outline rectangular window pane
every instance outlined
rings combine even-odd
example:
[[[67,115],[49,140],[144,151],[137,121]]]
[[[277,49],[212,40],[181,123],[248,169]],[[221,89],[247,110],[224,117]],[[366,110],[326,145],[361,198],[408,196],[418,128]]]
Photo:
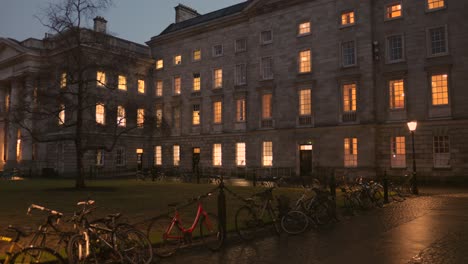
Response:
[[[97,86],[105,86],[106,84],[106,76],[105,72],[99,71],[97,73],[96,79],[97,77]]]
[[[221,45],[216,45],[214,46],[213,47],[213,56],[222,56],[223,54],[223,46]]]
[[[246,101],[243,97],[242,99],[237,99],[236,102],[236,121],[239,122],[245,122],[246,120]]]
[[[243,143],[236,143],[236,165],[240,167],[246,166],[246,144],[242,142]]]
[[[178,145],[174,145],[173,148],[173,165],[175,166],[179,166],[180,164],[180,146]]]
[[[266,57],[261,59],[261,63],[262,77],[264,79],[272,79],[273,77],[273,59],[270,57]]]
[[[262,166],[266,167],[270,167],[273,166],[273,143],[269,141],[265,142],[263,142],[262,155]]]
[[[161,80],[157,80],[156,83],[156,96],[159,97],[163,96],[163,81]]]
[[[431,76],[432,96],[432,105],[448,105],[448,76],[447,74],[444,74],[440,75],[435,75]]]
[[[445,27],[439,27],[441,28],[430,29],[429,32],[430,36],[431,52],[432,55],[443,54],[447,52],[446,41],[446,36]]]
[[[193,73],[193,91],[200,91],[201,87],[201,77],[199,73],[195,73],[194,75]]]
[[[67,73],[63,73],[61,74],[60,83],[60,88],[65,88],[67,85]]]
[[[182,62],[182,57],[181,55],[177,55],[175,56],[174,57],[174,65],[180,65]]]
[[[164,66],[164,61],[162,59],[158,59],[160,60],[157,60],[156,65],[156,69],[162,69]]]
[[[96,107],[96,123],[103,125],[105,124],[105,108],[103,104],[97,104]]]
[[[402,16],[402,6],[399,2],[399,4],[394,4],[387,6],[386,11],[386,18],[389,19],[400,17]]]
[[[403,38],[400,34],[399,36],[392,36],[388,38],[388,56],[389,61],[396,61],[403,60]]]
[[[156,104],[156,126],[157,128],[161,128],[162,127],[163,117],[163,106],[158,104],[157,106]]]
[[[304,50],[306,51],[301,51],[299,54],[299,72],[302,73],[306,73],[311,72],[311,51],[309,50]]]
[[[154,165],[159,166],[163,165],[162,164],[162,147],[160,146],[155,146],[154,155]]]
[[[247,75],[246,68],[246,64],[238,64],[237,66],[236,64],[235,77],[236,85],[242,85],[246,84],[246,73]]]
[[[342,13],[341,18],[341,24],[344,25],[354,24],[355,22],[355,18],[354,11],[352,11],[348,12]]]
[[[143,109],[137,109],[137,127],[142,128],[144,125],[145,110]]]
[[[126,127],[126,111],[124,107],[122,106],[118,106],[117,109],[117,125],[120,127]]]
[[[347,167],[357,167],[358,143],[357,138],[345,138],[344,141],[344,166]]]
[[[117,148],[116,151],[116,165],[119,166],[125,165],[126,161],[125,153],[125,149],[123,148]]]
[[[392,137],[391,140],[391,167],[398,168],[402,168],[406,167],[406,150],[405,137],[403,136],[400,136],[396,137]]]
[[[180,95],[181,93],[181,77],[177,76],[175,78],[174,76],[173,82],[174,94],[176,95]]]
[[[222,88],[223,84],[223,70],[221,69],[215,69],[213,72],[213,78],[214,86],[213,88],[215,89]]]
[[[311,105],[311,90],[309,89],[305,90],[301,90],[299,93],[299,112],[301,116],[307,116],[312,114]]]
[[[390,101],[390,109],[401,109],[405,108],[405,100],[404,85],[404,81],[402,80],[393,80],[389,82],[389,89],[390,97],[389,95]]]
[[[262,97],[262,119],[271,119],[272,117],[272,104],[271,102],[272,98],[272,94],[264,94]]]
[[[213,122],[216,124],[218,124],[222,122],[222,103],[221,101],[217,101],[213,103]]]
[[[198,104],[194,105],[193,104],[192,121],[192,125],[200,125],[200,105]]]
[[[247,39],[243,38],[241,39],[237,39],[235,43],[235,48],[236,52],[240,52],[248,50],[247,49]]]
[[[298,34],[301,35],[309,34],[311,29],[311,25],[310,22],[305,22],[300,24],[299,23],[298,30]]]
[[[123,91],[127,90],[127,81],[125,76],[119,75],[118,78],[118,89],[121,90],[125,90]]]
[[[442,8],[445,7],[445,0],[426,0],[427,2],[427,6],[429,10]]]
[[[201,60],[201,51],[202,50],[198,49],[194,51],[193,54],[193,61],[197,61]]]
[[[343,86],[343,111],[346,112],[352,112],[356,111],[356,84],[346,84],[344,85]]]
[[[138,79],[138,93],[143,94],[145,93],[145,81],[140,79],[139,81]]]
[[[214,144],[213,147],[213,166],[222,166],[222,145],[220,144]]]
[[[343,66],[349,66],[354,65],[356,64],[355,47],[355,42],[353,41],[348,41],[350,42],[346,42],[342,43],[342,56]]]
[[[59,108],[58,121],[59,125],[63,125],[65,122],[65,105],[61,104]]]
[[[451,166],[450,163],[450,145],[449,136],[434,136],[433,140],[434,166],[434,167],[439,168],[446,168]]]

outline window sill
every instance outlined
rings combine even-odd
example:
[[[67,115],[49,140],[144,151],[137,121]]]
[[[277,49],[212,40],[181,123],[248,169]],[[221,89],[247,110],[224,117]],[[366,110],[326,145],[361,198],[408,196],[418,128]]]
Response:
[[[426,58],[428,59],[442,57],[451,55],[450,54],[449,52],[445,52],[445,53],[432,54],[428,54]]]
[[[430,9],[426,8],[425,10],[426,14],[428,14],[443,10],[447,9],[447,6],[445,6],[443,7]]]
[[[392,60],[388,60],[384,63],[387,65],[397,64],[401,63],[405,63],[406,61],[406,59],[402,59],[398,60],[394,60],[390,61]]]
[[[390,18],[385,17],[384,19],[384,22],[396,21],[397,20],[403,19],[403,16],[398,16],[400,17]]]
[[[223,54],[219,54],[221,55],[212,55],[213,58],[216,58],[223,57]]]
[[[313,34],[311,33],[306,33],[302,34],[297,34],[297,38],[301,38],[305,37],[310,36]]]
[[[357,23],[354,23],[350,24],[341,24],[339,25],[339,29],[343,29],[355,26],[356,24]]]
[[[297,75],[298,77],[310,75],[314,72],[310,71],[308,72],[298,72]]]

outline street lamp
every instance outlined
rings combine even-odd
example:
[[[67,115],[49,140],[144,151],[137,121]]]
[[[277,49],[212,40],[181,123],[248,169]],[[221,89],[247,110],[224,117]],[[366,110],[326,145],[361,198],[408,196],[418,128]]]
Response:
[[[411,189],[413,194],[417,195],[419,194],[416,177],[416,165],[415,152],[414,137],[414,133],[417,127],[417,121],[411,121],[407,123],[407,125],[410,131],[412,140],[412,149],[413,169],[413,173],[412,171],[413,176],[411,180]]]

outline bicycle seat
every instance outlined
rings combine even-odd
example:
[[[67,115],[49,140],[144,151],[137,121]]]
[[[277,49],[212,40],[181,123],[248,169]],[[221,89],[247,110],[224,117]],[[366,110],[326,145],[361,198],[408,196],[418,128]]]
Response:
[[[23,230],[18,227],[16,227],[11,225],[9,226],[8,226],[7,230],[15,232],[18,234],[19,234],[19,236],[23,237],[27,237],[29,234],[29,232],[25,230]]]

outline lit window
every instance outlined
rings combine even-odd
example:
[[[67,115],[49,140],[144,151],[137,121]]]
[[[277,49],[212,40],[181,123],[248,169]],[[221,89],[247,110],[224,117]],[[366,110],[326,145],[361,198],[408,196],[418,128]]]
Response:
[[[62,73],[61,75],[60,84],[60,88],[65,88],[67,85],[67,73]]]
[[[446,168],[450,167],[450,147],[449,136],[434,136],[433,140],[434,162],[434,167],[437,168]]]
[[[156,126],[157,128],[161,128],[162,127],[163,117],[163,106],[159,104],[157,105],[156,106]]]
[[[438,9],[446,7],[445,6],[445,0],[426,0],[427,4],[427,8],[430,10]]]
[[[405,108],[405,102],[404,85],[404,81],[400,79],[401,80],[391,80],[389,83],[389,89],[390,109],[401,109]]]
[[[101,71],[98,71],[97,74],[96,78],[97,80],[97,86],[105,86],[106,84],[106,73]]]
[[[145,81],[140,79],[139,81],[138,79],[138,93],[143,94],[145,93]]]
[[[298,30],[298,34],[299,36],[304,35],[306,35],[310,33],[311,27],[311,23],[309,22],[305,22],[300,24],[299,23]]]
[[[432,96],[432,105],[448,105],[449,101],[448,100],[448,76],[447,74],[444,74],[440,75],[433,75],[431,76]]]
[[[262,166],[266,167],[270,167],[273,166],[273,143],[269,141],[265,142],[263,142],[262,147]]]
[[[347,167],[357,167],[358,143],[358,142],[357,138],[345,138],[344,141],[344,166]]]
[[[304,50],[306,51],[301,51],[299,54],[299,72],[302,73],[306,73],[311,72],[311,51],[309,50]]]
[[[125,165],[126,161],[125,153],[125,149],[123,148],[117,148],[116,151],[116,164],[117,166],[121,166]]]
[[[59,125],[63,125],[65,122],[65,105],[61,104],[60,107],[60,108],[58,116],[59,117],[58,120]]]
[[[193,52],[193,61],[200,61],[201,59],[201,50],[199,49],[195,50]]]
[[[180,164],[180,146],[178,145],[174,145],[173,148],[173,165],[175,166],[179,166]]]
[[[180,65],[182,62],[182,57],[181,55],[177,55],[175,56],[174,57],[174,65]]]
[[[392,4],[387,6],[386,9],[386,18],[388,19],[392,19],[397,18],[402,16],[402,7],[401,3],[395,3],[397,4]]]
[[[396,137],[392,137],[391,140],[391,167],[396,168],[405,168],[406,166],[406,152],[405,137],[403,136],[400,136]]]
[[[164,61],[162,59],[158,59],[160,60],[157,60],[156,65],[156,69],[163,69],[164,65]]]
[[[222,88],[223,84],[223,70],[221,69],[215,69],[213,72],[213,77],[214,89]]]
[[[403,49],[403,38],[402,34],[397,36],[392,36],[387,39],[388,59],[389,63],[390,62],[400,61],[404,59],[403,54],[404,54]]]
[[[16,151],[16,157],[17,161],[20,161],[22,156],[22,142],[21,138],[22,138],[21,134],[21,130],[18,129],[17,134]]]
[[[312,114],[311,103],[311,90],[309,89],[305,89],[307,90],[301,90],[299,93],[299,114],[302,116],[309,116]]]
[[[352,83],[353,84],[347,84],[343,85],[343,111],[346,112],[352,112],[356,111],[356,84]]]
[[[157,80],[156,83],[156,96],[159,97],[163,96],[163,81],[161,80]]]
[[[119,75],[118,78],[118,88],[119,90],[123,90],[126,91],[127,89],[127,81],[125,76]]]
[[[214,144],[213,147],[213,166],[222,166],[222,145],[220,144]]]
[[[243,143],[236,143],[236,165],[239,167],[245,167],[246,165],[246,144],[242,142]]]
[[[213,47],[213,56],[217,57],[218,56],[222,56],[223,54],[223,46],[221,45],[216,45],[214,46]]]
[[[355,42],[353,41],[350,41],[342,43],[342,62],[344,67],[356,65],[356,59]]]
[[[429,33],[430,55],[438,55],[445,54],[448,52],[447,45],[447,40],[446,31],[445,27],[441,27],[437,28],[429,29]]]
[[[137,127],[142,128],[143,128],[144,125],[145,111],[144,109],[137,109]]]
[[[236,102],[236,121],[239,122],[245,122],[246,120],[246,102],[245,98],[241,98],[243,99],[237,99]]]
[[[243,52],[247,50],[247,39],[245,38],[241,38],[243,39],[237,39],[235,42],[235,51],[238,52]]]
[[[354,11],[350,11],[342,13],[341,18],[341,25],[351,25],[355,23],[355,15]]]
[[[180,95],[181,93],[181,77],[177,76],[175,78],[174,76],[173,83],[173,91],[174,95]]]
[[[98,149],[97,151],[96,149],[96,165],[99,166],[103,166],[104,164],[104,151],[102,149]]]
[[[104,125],[105,123],[105,108],[104,104],[100,104],[100,103],[96,105],[96,114],[95,119],[96,117],[96,123],[99,124]]]
[[[261,59],[261,76],[263,80],[273,79],[273,61],[272,57],[265,57]]]
[[[193,75],[193,91],[200,91],[201,87],[201,78],[200,73],[196,73],[194,74]]]
[[[124,107],[122,106],[118,106],[117,109],[117,125],[120,127],[126,127],[126,111]]]
[[[261,43],[264,44],[268,44],[273,42],[272,35],[272,31],[270,30],[266,31],[262,31],[261,34]]]
[[[222,103],[221,101],[217,101],[213,103],[213,122],[216,124],[220,124],[222,121]]]
[[[262,97],[262,119],[271,119],[272,117],[272,94],[264,94]]]
[[[246,64],[237,64],[235,70],[235,84],[238,85],[244,85],[246,84],[246,80],[247,70]]]
[[[162,164],[162,146],[155,146],[154,153],[154,165],[159,166],[163,165]]]
[[[194,105],[193,104],[192,119],[192,126],[193,124],[195,126],[200,125],[200,105],[198,104]]]

